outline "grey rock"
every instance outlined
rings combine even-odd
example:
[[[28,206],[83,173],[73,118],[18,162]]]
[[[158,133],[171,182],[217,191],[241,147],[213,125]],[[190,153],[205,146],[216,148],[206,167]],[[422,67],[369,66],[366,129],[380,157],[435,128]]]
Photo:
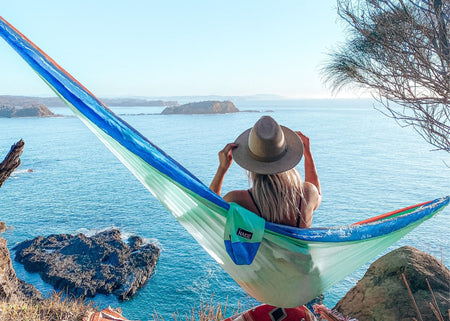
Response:
[[[91,297],[98,293],[107,294],[113,293],[121,300],[129,299],[148,281],[157,262],[160,251],[154,244],[145,244],[139,236],[133,236],[129,241],[129,245],[123,242],[120,231],[116,229],[110,229],[89,237],[83,234],[72,235],[68,234],[51,235],[45,238],[40,236],[32,240],[28,240],[20,243],[13,248],[16,252],[15,260],[22,263],[27,271],[39,273],[44,281],[52,285],[59,290],[64,290],[78,297]]]

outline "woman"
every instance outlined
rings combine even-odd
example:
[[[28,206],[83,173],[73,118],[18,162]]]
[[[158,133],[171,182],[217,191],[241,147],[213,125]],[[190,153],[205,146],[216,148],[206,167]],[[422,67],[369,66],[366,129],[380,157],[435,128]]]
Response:
[[[259,215],[270,222],[305,228],[312,226],[313,213],[319,206],[321,202],[321,190],[320,183],[310,148],[309,138],[299,132],[295,132],[286,127],[279,125],[272,117],[264,116],[257,121],[253,127],[247,130],[238,137],[234,143],[229,143],[219,153],[219,167],[209,188],[220,196],[224,177],[232,163],[233,159],[242,167],[248,171],[252,186],[247,190],[235,190],[228,193],[223,197],[226,202],[234,202]],[[305,158],[305,180],[303,183],[295,167],[300,161],[303,154]]]

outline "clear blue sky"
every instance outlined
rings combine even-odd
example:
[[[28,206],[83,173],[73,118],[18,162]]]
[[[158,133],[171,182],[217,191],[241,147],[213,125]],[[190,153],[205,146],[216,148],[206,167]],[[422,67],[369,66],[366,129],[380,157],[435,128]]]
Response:
[[[311,98],[328,98],[333,97],[320,78],[320,66],[327,58],[326,53],[344,39],[344,24],[337,19],[335,0],[307,1],[302,0],[264,1],[230,0],[226,1],[206,0],[202,1],[142,0],[119,1],[115,0],[18,0],[0,2],[0,14],[48,54],[97,96],[126,96],[237,95],[272,94],[290,97]],[[49,96],[53,94],[10,47],[0,38],[0,94]],[[356,94],[349,92],[336,97],[352,96]]]

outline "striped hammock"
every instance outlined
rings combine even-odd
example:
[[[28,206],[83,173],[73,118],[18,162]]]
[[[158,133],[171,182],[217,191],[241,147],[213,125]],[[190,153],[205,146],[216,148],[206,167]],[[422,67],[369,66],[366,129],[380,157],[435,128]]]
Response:
[[[178,163],[116,115],[61,67],[0,16],[0,34],[85,124],[138,179],[174,216],[199,243],[248,294],[261,302],[275,306],[288,308],[300,306],[322,293],[373,258],[423,222],[442,210],[449,202],[449,196],[413,206],[344,227],[302,229],[265,222],[254,214],[235,204],[228,204]]]

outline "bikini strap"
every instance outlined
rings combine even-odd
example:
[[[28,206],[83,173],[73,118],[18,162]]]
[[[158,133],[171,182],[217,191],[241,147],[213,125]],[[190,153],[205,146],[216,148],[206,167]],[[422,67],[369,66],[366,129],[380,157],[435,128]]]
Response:
[[[297,217],[297,221],[296,226],[299,227],[300,227],[301,219],[301,207],[302,199],[300,196],[299,209],[299,213]]]
[[[249,188],[248,191],[248,192],[255,206],[259,213],[258,213],[261,217],[261,213],[262,213],[257,204],[255,201],[255,200]]]

